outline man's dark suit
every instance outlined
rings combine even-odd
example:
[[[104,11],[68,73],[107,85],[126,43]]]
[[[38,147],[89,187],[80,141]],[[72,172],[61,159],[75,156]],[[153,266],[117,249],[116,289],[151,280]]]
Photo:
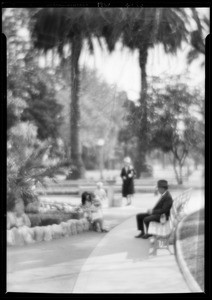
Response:
[[[169,218],[170,212],[171,207],[173,202],[172,198],[168,190],[167,190],[164,195],[162,195],[158,202],[156,204],[151,214],[147,213],[141,213],[136,215],[137,224],[138,230],[140,230],[144,232],[143,227],[143,222],[146,226],[148,230],[149,223],[152,221],[160,222],[160,216],[163,214],[165,214],[167,219]]]

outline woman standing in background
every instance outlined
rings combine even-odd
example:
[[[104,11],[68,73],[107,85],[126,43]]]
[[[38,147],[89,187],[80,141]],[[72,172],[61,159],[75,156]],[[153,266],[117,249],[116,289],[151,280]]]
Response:
[[[124,166],[121,171],[121,173],[120,175],[123,181],[122,188],[122,197],[127,199],[127,204],[125,205],[131,205],[132,203],[132,199],[134,192],[134,178],[136,174],[134,169],[131,163],[131,161],[130,157],[126,157],[124,160]]]

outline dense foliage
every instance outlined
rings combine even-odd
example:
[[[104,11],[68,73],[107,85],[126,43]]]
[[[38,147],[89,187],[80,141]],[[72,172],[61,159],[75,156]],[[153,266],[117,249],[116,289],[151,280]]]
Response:
[[[148,139],[147,141],[149,150],[159,149],[166,153],[171,153],[172,162],[178,184],[182,184],[182,170],[187,158],[192,158],[196,161],[196,156],[204,158],[204,99],[201,91],[197,88],[193,89],[189,89],[185,83],[182,83],[180,79],[172,77],[167,79],[165,82],[158,78],[153,78],[154,85],[150,82],[151,89],[147,95],[148,102],[147,135]],[[139,119],[140,109],[139,104],[131,103],[125,126],[119,131],[119,141],[127,146],[127,151],[133,156],[135,155],[136,151],[134,140],[139,137],[139,123],[136,121]]]
[[[36,52],[32,51],[31,43],[27,36],[27,31],[23,36],[20,34],[21,30],[29,25],[29,15],[27,9],[13,9],[12,8],[3,11],[3,30],[7,38],[7,57],[8,61],[7,68],[7,163],[7,202],[9,211],[13,208],[16,201],[23,200],[25,205],[29,202],[38,199],[34,188],[38,182],[43,184],[46,177],[53,177],[55,172],[59,168],[57,164],[46,166],[44,161],[49,152],[52,147],[52,142],[58,138],[58,130],[62,120],[60,114],[62,106],[57,103],[55,97],[55,86],[54,77],[48,71],[38,67],[36,57]]]
[[[196,30],[189,29],[190,19],[184,8],[94,8],[70,8],[66,9],[62,8],[11,8],[3,9],[3,31],[7,38],[7,115],[8,169],[9,179],[8,192],[15,193],[16,187],[11,185],[23,181],[25,187],[20,189],[17,194],[25,189],[26,194],[33,194],[32,189],[36,175],[35,169],[42,171],[44,175],[49,162],[46,157],[61,160],[66,156],[75,173],[75,178],[81,177],[83,167],[90,169],[97,168],[99,151],[97,144],[99,139],[105,139],[104,151],[106,167],[110,167],[111,162],[121,161],[125,155],[131,155],[139,177],[141,171],[150,171],[145,159],[147,151],[158,149],[172,154],[177,180],[182,183],[180,170],[188,157],[192,157],[196,162],[204,157],[204,112],[203,97],[197,89],[192,91],[184,84],[169,79],[169,83],[149,80],[146,71],[148,51],[157,44],[162,44],[166,53],[175,53],[185,40],[192,48],[188,56],[189,63],[200,54],[204,55],[204,46],[203,31],[208,31],[209,23],[207,17],[201,20],[195,8],[189,9],[197,26]],[[125,93],[118,90],[116,86],[111,86],[102,80],[96,72],[79,66],[80,56],[85,40],[92,54],[95,49],[93,42],[96,38],[101,46],[106,45],[109,51],[113,51],[118,42],[129,49],[138,53],[138,63],[141,70],[141,95],[137,103],[128,101]],[[41,67],[40,62],[50,52],[52,56],[52,63]],[[195,116],[194,110],[199,110],[201,117]],[[60,57],[59,67],[53,60]],[[178,128],[181,123],[181,132]],[[63,142],[58,138],[62,137]]]

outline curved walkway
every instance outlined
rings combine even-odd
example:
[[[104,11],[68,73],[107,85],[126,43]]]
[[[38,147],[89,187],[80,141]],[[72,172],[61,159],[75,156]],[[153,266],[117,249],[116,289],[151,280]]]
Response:
[[[135,218],[132,217],[116,227],[101,240],[86,261],[81,270],[72,293],[189,293],[191,292],[187,286],[178,266],[174,255],[170,255],[167,250],[159,250],[157,257],[148,257],[149,247],[149,241],[141,239],[134,238],[135,233]]]
[[[112,224],[117,226],[106,234],[98,234],[94,232],[85,233],[67,238],[34,244],[23,247],[12,247],[7,249],[7,292],[64,293],[191,293],[185,282],[178,266],[174,255],[170,255],[167,250],[158,250],[158,257],[148,257],[149,247],[149,240],[135,239],[133,235],[137,234],[135,216],[137,212],[144,211],[148,208],[153,206],[157,199],[151,194],[137,194],[134,199],[134,206],[129,207],[112,208],[105,210],[104,214],[107,221]],[[197,210],[204,202],[204,196],[202,191],[192,195],[192,199],[188,207],[188,211]],[[179,192],[172,192],[173,197]]]
[[[73,288],[81,268],[95,247],[105,234],[97,234],[94,232],[83,232],[83,233],[73,236],[47,242],[40,242],[23,246],[18,246],[10,247],[7,251],[7,292],[11,292],[46,293],[72,293]]]

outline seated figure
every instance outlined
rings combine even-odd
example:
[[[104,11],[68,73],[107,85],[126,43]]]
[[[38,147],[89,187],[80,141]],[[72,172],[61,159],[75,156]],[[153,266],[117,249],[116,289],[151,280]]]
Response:
[[[158,190],[158,191],[161,195],[161,196],[156,204],[153,208],[154,209],[150,209],[145,213],[140,213],[136,215],[137,224],[137,228],[141,231],[139,235],[135,236],[138,238],[142,237],[140,238],[146,239],[152,236],[148,234],[148,231],[149,223],[153,221],[158,222],[160,222],[161,216],[164,215],[167,221],[168,219],[170,214],[170,210],[172,206],[173,200],[171,195],[168,190],[168,182],[165,180],[159,180],[157,184]]]
[[[24,209],[24,205],[22,199],[18,198],[20,199],[13,199],[13,204],[11,208],[7,213],[7,229],[12,229],[10,228],[16,227],[18,228],[24,226],[30,227],[31,225],[31,223],[28,216],[25,214]]]
[[[103,183],[101,182],[97,182],[96,186],[97,185],[96,191],[95,189],[94,193],[97,198],[98,196],[98,198],[101,203],[103,208],[109,207],[108,206],[108,199],[107,194],[103,187]]]
[[[21,245],[25,243],[32,243],[34,242],[33,235],[34,237],[33,228],[31,228],[31,223],[26,213],[25,215],[24,209],[24,205],[23,200],[19,198],[17,199],[13,198],[12,204],[9,209],[7,213],[7,245]]]
[[[90,228],[94,229],[96,231],[102,232],[106,232],[106,231],[103,227],[103,218],[101,202],[99,200],[95,195],[94,193],[83,192],[81,200],[82,201],[81,208],[83,210],[84,216],[90,223]]]
[[[91,198],[92,202],[91,209],[91,222],[93,225],[95,230],[99,232],[107,232],[106,228],[105,230],[103,224],[104,223],[103,219],[102,206],[101,202],[97,196],[95,194],[91,193]]]
[[[91,224],[91,209],[90,211],[91,204],[91,200],[90,193],[89,193],[86,191],[82,193],[81,198],[81,203],[80,207],[77,208],[78,212],[82,212],[83,213],[83,217],[89,221]]]

